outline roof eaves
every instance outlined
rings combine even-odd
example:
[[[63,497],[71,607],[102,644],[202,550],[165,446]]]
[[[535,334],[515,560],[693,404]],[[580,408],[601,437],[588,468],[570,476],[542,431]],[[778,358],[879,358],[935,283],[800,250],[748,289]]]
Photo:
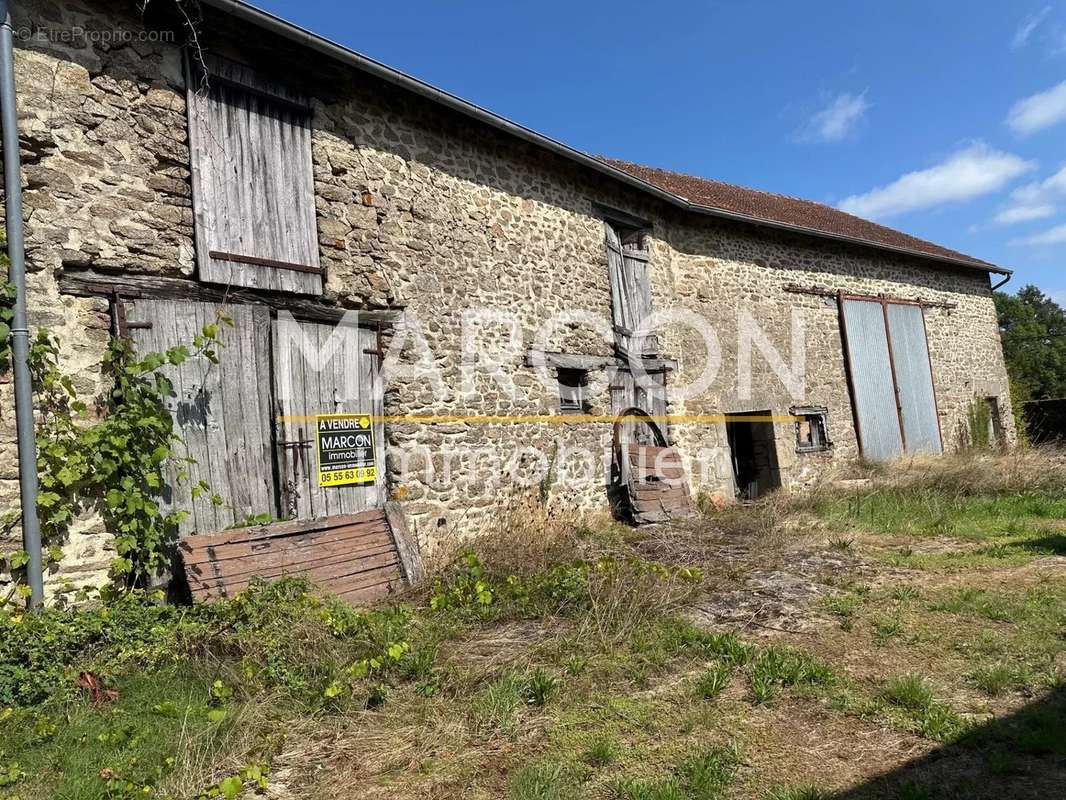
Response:
[[[977,271],[1011,275],[1012,271],[995,265],[981,266],[972,262],[867,240],[697,204],[680,195],[672,193],[567,145],[360,53],[241,0],[201,0],[204,4],[272,32],[447,107],[639,189],[671,204],[692,212],[797,233],[885,250]]]

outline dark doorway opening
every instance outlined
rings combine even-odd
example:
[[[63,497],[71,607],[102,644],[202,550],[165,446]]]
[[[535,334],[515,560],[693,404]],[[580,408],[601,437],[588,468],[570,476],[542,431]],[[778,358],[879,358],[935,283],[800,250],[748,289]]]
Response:
[[[779,488],[782,484],[776,449],[774,428],[769,410],[726,415],[726,427],[738,496],[741,500],[753,500]]]

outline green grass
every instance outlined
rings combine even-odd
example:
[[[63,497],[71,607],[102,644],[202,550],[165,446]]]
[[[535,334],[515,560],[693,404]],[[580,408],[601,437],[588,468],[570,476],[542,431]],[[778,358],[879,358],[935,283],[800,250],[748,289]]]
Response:
[[[653,779],[628,777],[617,780],[612,787],[614,796],[620,800],[716,800],[724,796],[725,791],[734,778],[739,761],[739,754],[735,747],[726,745],[706,748],[687,758],[675,767],[669,776]]]
[[[696,694],[705,699],[713,699],[720,695],[729,685],[732,679],[733,669],[729,664],[720,664],[709,668],[700,675],[696,683]]]
[[[907,710],[916,711],[923,710],[933,703],[934,697],[933,691],[924,676],[912,673],[891,677],[883,686],[879,695],[881,699],[891,704]]]
[[[232,712],[216,723],[211,717],[211,681],[202,674],[177,668],[136,674],[115,683],[119,699],[101,707],[77,700],[31,722],[28,716],[4,721],[3,760],[17,763],[26,776],[12,788],[22,797],[54,797],[66,800],[103,800],[112,796],[105,775],[139,785],[157,786],[174,767],[174,758],[193,740],[207,753],[221,751],[232,724]]]
[[[971,683],[990,697],[998,697],[1009,691],[1020,689],[1026,686],[1029,682],[1026,675],[1016,667],[1000,662],[994,664],[980,666],[974,669],[968,676]]]
[[[800,786],[780,787],[776,787],[770,790],[765,796],[765,800],[830,800],[833,794],[812,785],[798,785]]]
[[[592,740],[584,751],[583,756],[583,761],[593,767],[600,768],[607,766],[615,762],[619,756],[619,747],[613,738],[601,735]]]
[[[881,490],[861,494],[841,496],[827,496],[815,503],[814,512],[836,526],[850,526],[880,533],[907,534],[918,536],[949,536],[968,539],[984,539],[1005,534],[1048,536],[1040,521],[1066,519],[1066,496],[1040,493],[994,496],[956,496],[934,491],[905,491]],[[1063,547],[1052,538],[1043,543],[1047,547]]]
[[[900,716],[890,716],[898,725],[935,741],[951,741],[962,735],[968,727],[957,712],[948,705],[936,701],[932,687],[924,677],[913,672],[892,677],[884,683],[878,695],[880,701],[903,712]]]
[[[546,763],[525,767],[512,774],[509,783],[509,797],[513,800],[569,800],[578,797],[574,777],[566,764]]]
[[[524,705],[523,692],[525,683],[522,675],[513,671],[509,671],[491,682],[471,699],[471,711],[476,728],[483,733],[499,732],[505,734],[513,734],[517,728],[519,711]]]

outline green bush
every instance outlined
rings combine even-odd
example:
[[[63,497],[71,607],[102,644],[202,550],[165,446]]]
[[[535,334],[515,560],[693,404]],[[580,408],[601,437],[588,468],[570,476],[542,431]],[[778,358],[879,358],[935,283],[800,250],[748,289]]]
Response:
[[[401,670],[411,655],[407,639],[411,621],[408,611],[390,608],[361,612],[340,601],[318,599],[304,580],[286,579],[272,584],[256,581],[238,597],[208,605],[181,607],[161,604],[158,596],[144,592],[120,593],[95,608],[74,610],[46,609],[38,614],[0,612],[0,706],[22,707],[67,699],[77,693],[76,680],[80,672],[93,672],[106,682],[133,669],[156,669],[185,662],[209,664],[225,682],[247,695],[262,690],[279,690],[312,707],[359,694],[369,685]]]

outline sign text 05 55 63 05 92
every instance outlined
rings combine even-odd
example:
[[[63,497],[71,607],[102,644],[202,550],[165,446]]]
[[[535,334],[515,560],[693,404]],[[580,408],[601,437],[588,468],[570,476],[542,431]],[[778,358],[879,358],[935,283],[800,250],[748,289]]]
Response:
[[[374,484],[377,478],[372,420],[368,414],[333,414],[316,416],[316,437],[318,457],[318,482],[321,487]]]

